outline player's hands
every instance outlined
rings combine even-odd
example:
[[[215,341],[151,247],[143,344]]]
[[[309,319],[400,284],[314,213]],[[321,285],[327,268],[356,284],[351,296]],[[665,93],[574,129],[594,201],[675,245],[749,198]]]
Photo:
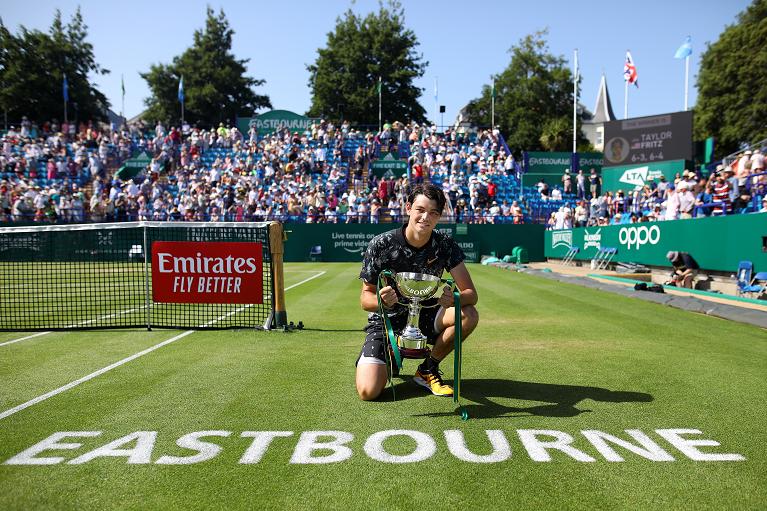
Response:
[[[395,305],[398,300],[396,292],[392,286],[387,286],[380,289],[380,297],[383,304],[388,309]]]
[[[450,307],[454,306],[454,300],[451,287],[447,286],[444,286],[442,295],[439,297],[438,301],[441,306],[446,309]]]

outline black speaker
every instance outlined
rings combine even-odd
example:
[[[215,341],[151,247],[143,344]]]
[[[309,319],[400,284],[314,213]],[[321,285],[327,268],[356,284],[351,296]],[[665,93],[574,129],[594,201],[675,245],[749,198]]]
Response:
[[[440,105],[439,109],[440,113],[445,113],[446,109],[445,105]]]

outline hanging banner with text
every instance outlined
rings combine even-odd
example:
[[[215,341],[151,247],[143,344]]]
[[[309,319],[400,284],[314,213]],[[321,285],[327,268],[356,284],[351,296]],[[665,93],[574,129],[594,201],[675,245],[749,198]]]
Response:
[[[166,303],[211,303],[234,304],[263,304],[263,280],[262,243],[233,242],[167,242],[157,241],[152,244],[152,297],[155,302]]]

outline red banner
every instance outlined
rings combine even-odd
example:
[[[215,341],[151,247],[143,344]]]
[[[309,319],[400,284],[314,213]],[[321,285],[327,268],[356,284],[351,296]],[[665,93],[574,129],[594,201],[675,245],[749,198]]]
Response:
[[[263,285],[262,244],[245,242],[175,242],[157,241],[152,244],[152,294],[154,302],[175,303],[212,303],[257,304],[263,303]]]

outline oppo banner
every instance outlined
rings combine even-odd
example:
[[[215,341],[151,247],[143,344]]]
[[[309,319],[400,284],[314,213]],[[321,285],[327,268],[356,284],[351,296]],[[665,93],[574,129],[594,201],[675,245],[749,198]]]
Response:
[[[545,257],[563,259],[571,247],[579,247],[579,252],[575,258],[582,260],[591,260],[601,248],[616,248],[617,252],[614,261],[639,263],[660,266],[671,266],[665,256],[668,251],[682,251],[690,253],[704,270],[735,271],[741,260],[751,260],[756,268],[767,268],[767,213],[717,217],[581,228],[547,231],[545,235]]]
[[[259,304],[263,302],[263,284],[262,247],[261,243],[236,242],[171,242],[157,241],[152,244],[152,293],[154,302],[177,303],[206,303]]]

